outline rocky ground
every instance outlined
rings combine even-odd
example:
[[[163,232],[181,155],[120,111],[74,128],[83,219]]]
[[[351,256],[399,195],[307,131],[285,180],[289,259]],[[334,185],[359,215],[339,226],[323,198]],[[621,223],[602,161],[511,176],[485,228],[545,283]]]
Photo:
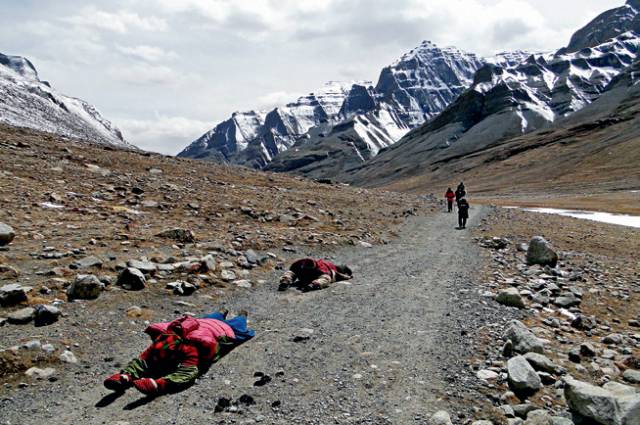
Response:
[[[530,410],[541,409],[539,421],[524,422],[538,424],[551,420],[556,424],[590,423],[609,424],[631,424],[640,423],[640,283],[640,265],[637,260],[640,247],[640,230],[557,216],[523,212],[518,210],[497,209],[486,220],[478,233],[478,243],[492,252],[493,264],[485,269],[484,289],[487,297],[512,308],[522,320],[486,333],[487,349],[475,359],[479,377],[485,380],[485,394],[492,400],[503,423],[521,424]],[[529,265],[529,243],[535,235],[543,236],[559,254],[558,266]]]
[[[481,207],[473,208],[469,231],[454,230],[455,220],[430,198],[367,190],[142,153],[109,150],[4,127],[0,131],[0,297],[0,406],[3,424],[49,423],[128,425],[214,423],[388,424],[561,425],[579,424],[577,413],[592,414],[589,403],[599,396],[597,424],[637,425],[628,413],[637,400],[639,281],[637,257],[640,241],[636,230],[559,217]],[[132,390],[118,399],[102,387],[102,380],[142,350],[148,342],[143,330],[149,322],[209,312],[223,305],[235,312],[248,307],[257,338],[232,352],[189,390],[149,401]],[[352,264],[357,278],[326,290],[309,293],[276,291],[278,274],[293,258],[310,255]],[[559,254],[558,267],[526,266],[524,246],[534,235],[545,236]]]

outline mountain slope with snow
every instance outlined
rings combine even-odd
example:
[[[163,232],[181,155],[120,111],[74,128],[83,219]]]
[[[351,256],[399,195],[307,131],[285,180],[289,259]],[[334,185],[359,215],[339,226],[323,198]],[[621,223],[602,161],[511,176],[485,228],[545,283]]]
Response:
[[[121,147],[131,148],[132,146],[125,141],[120,131],[110,122],[103,117],[93,106],[82,100],[60,94],[51,87],[49,83],[40,80],[37,71],[31,62],[25,58],[0,54],[0,122],[14,126],[28,128],[100,144],[105,144]]]
[[[425,174],[435,172],[446,163],[453,161],[460,165],[460,159],[486,148],[518,136],[551,126],[583,109],[600,98],[612,82],[640,58],[640,35],[629,30],[594,46],[573,51],[565,47],[554,54],[532,55],[525,61],[515,66],[503,66],[488,64],[476,73],[473,85],[437,117],[411,132],[400,141],[367,163],[339,177],[356,184],[382,186],[400,180],[409,180]],[[633,20],[627,20],[627,27],[619,28],[618,13],[605,13],[613,19],[618,32],[633,25]],[[599,22],[600,29],[607,27],[606,22]],[[636,11],[627,5],[623,9]],[[572,42],[581,37],[573,36]]]

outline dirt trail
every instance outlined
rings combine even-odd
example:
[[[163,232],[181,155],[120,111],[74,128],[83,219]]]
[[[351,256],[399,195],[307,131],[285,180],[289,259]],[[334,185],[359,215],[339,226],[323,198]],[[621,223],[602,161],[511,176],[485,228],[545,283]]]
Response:
[[[430,413],[443,408],[455,412],[469,411],[461,399],[475,382],[464,360],[473,350],[469,334],[500,313],[479,299],[474,275],[479,270],[482,259],[469,231],[454,230],[455,216],[441,213],[423,217],[412,217],[404,227],[400,238],[386,245],[371,248],[339,249],[330,256],[353,266],[357,279],[323,291],[304,293],[294,290],[277,293],[275,274],[263,287],[231,296],[225,302],[232,311],[249,307],[251,322],[258,336],[223,359],[191,389],[145,403],[133,389],[104,408],[95,406],[109,392],[101,387],[101,378],[118,364],[102,360],[110,355],[123,363],[148,343],[140,333],[127,331],[111,340],[97,342],[85,349],[75,373],[65,373],[58,381],[18,390],[2,401],[3,424],[49,423],[64,424],[205,424],[213,423],[324,424],[332,423],[393,424],[423,423]],[[237,400],[243,393],[252,396],[257,404],[250,406],[240,405],[239,412],[214,413],[215,404],[224,396]],[[262,387],[254,386],[256,371],[269,375],[273,381]],[[191,298],[190,302],[203,304],[189,310],[198,313],[213,309],[203,299]],[[474,226],[485,212],[483,207],[471,211],[470,227]],[[310,338],[296,342],[295,336]]]

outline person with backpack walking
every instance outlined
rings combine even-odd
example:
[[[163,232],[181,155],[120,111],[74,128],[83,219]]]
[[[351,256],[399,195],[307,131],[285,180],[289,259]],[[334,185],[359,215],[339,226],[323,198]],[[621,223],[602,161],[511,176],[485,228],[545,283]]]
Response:
[[[456,202],[459,204],[460,200],[466,197],[466,190],[463,182],[461,182],[458,186],[455,193]]]
[[[469,217],[469,210],[470,206],[465,198],[461,198],[458,202],[458,217],[459,229],[466,229],[466,224]]]
[[[448,211],[448,213],[452,213],[453,209],[453,203],[456,196],[452,189],[449,187],[445,194],[445,198],[447,203]]]

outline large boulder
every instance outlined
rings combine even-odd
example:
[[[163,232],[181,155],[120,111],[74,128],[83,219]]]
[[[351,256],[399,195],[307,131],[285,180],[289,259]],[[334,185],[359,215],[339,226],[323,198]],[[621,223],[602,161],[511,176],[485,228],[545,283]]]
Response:
[[[507,306],[520,308],[524,308],[525,304],[523,299],[519,292],[516,288],[508,288],[499,292],[496,298],[496,301],[501,304]]]
[[[611,382],[603,387],[599,387],[567,377],[565,383],[564,396],[571,411],[579,417],[585,418],[601,425],[635,425],[640,424],[640,395],[635,388]]]
[[[195,237],[194,233],[190,230],[181,228],[176,228],[172,229],[168,229],[161,232],[155,235],[162,238],[174,240],[178,242],[185,243],[191,243],[195,242]]]
[[[510,359],[507,363],[508,381],[513,390],[517,392],[530,393],[534,393],[542,387],[541,379],[533,368],[523,356],[517,356]]]
[[[531,352],[542,354],[544,350],[543,342],[532,333],[524,324],[515,320],[510,323],[505,332],[504,339],[512,342],[513,350],[518,353],[524,354]]]
[[[5,306],[12,306],[18,304],[27,300],[27,294],[32,288],[27,286],[23,286],[18,284],[8,284],[0,287],[0,305]]]
[[[125,290],[135,291],[144,289],[146,286],[146,279],[144,275],[141,271],[137,269],[132,267],[128,267],[123,270],[119,275],[116,283],[118,286],[122,286]]]
[[[4,223],[0,222],[0,246],[8,245],[8,244],[12,242],[15,237],[15,232],[12,227]]]
[[[526,257],[528,265],[536,265],[549,266],[555,268],[558,261],[558,255],[551,247],[549,243],[542,236],[536,236],[530,241]]]
[[[105,286],[95,275],[77,275],[75,281],[67,288],[67,295],[69,300],[82,299],[86,300],[95,299],[99,297]]]

